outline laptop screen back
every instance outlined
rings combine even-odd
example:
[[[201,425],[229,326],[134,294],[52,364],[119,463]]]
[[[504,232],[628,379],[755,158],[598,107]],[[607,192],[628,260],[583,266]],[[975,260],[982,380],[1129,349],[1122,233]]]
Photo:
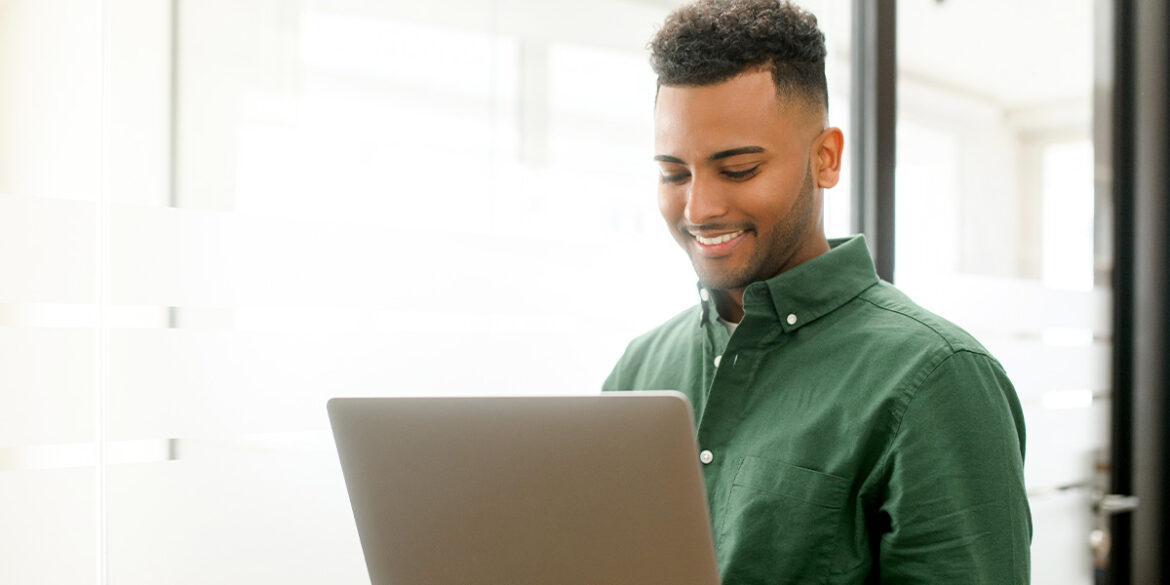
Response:
[[[718,583],[705,495],[698,463],[689,403],[678,393],[615,393],[580,397],[416,398],[342,398],[329,401],[330,419],[372,583],[402,585],[554,584],[559,585],[714,585]]]

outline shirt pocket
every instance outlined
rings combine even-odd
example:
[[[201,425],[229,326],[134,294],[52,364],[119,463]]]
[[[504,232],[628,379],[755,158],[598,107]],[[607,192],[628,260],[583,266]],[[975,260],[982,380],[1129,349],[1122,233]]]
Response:
[[[721,520],[718,546],[724,583],[765,583],[774,584],[827,582],[840,533],[848,490],[848,481],[842,478],[775,460],[746,456],[735,471]]]

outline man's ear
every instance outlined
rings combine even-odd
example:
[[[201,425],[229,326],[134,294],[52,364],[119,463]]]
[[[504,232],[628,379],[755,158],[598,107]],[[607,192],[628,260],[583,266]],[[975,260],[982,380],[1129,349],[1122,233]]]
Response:
[[[811,170],[817,188],[830,188],[836,185],[839,180],[844,141],[843,134],[839,128],[829,126],[812,143],[810,160]]]

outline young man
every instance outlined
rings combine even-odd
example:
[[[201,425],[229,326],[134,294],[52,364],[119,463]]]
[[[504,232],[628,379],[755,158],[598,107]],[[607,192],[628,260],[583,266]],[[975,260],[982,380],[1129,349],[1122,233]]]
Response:
[[[828,241],[822,226],[822,190],[837,183],[843,148],[842,131],[828,126],[824,38],[811,14],[776,0],[702,0],[673,12],[650,45],[659,87],[655,110],[655,157],[660,169],[659,206],[669,230],[691,259],[699,279],[699,304],[633,341],[605,383],[605,390],[679,389],[693,404],[722,580],[726,584],[1016,584],[1029,582],[1030,515],[1023,483],[1024,425],[1018,398],[999,363],[969,334],[919,307],[889,284],[878,280],[863,237]]]

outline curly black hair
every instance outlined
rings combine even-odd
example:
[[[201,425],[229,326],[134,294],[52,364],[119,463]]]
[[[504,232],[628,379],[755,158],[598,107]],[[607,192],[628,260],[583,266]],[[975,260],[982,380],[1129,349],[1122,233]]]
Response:
[[[823,33],[819,30],[815,16],[785,0],[698,0],[671,13],[649,44],[651,65],[658,78],[658,86],[701,86],[721,83],[749,70],[770,67],[778,94],[807,99],[810,103],[828,106],[825,66],[826,47]]]

